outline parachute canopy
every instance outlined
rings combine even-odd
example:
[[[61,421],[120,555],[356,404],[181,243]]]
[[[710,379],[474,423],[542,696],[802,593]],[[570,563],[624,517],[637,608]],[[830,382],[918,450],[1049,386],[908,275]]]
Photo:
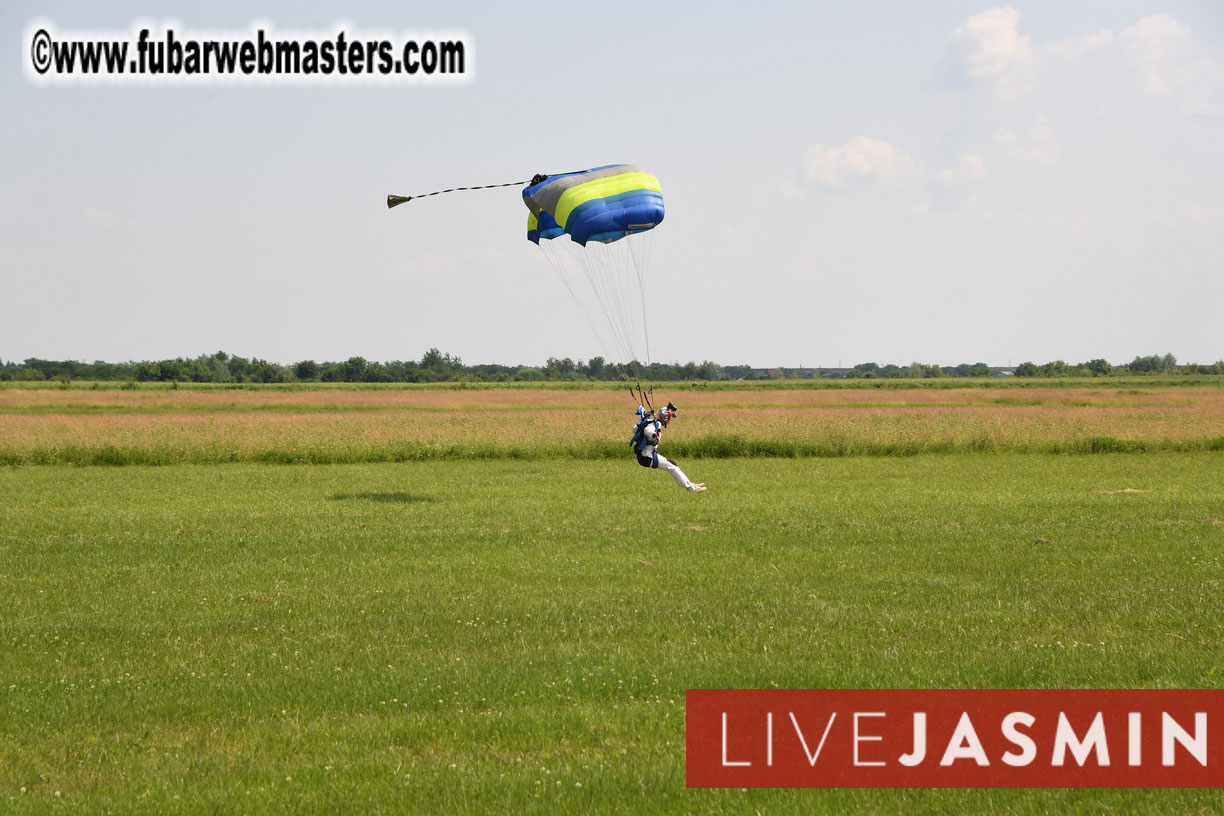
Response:
[[[584,246],[590,241],[610,243],[632,234],[652,229],[664,219],[664,203],[660,184],[656,177],[635,165],[605,165],[586,171],[550,176],[523,189],[524,202],[530,211],[528,222],[528,239],[538,244],[541,239],[552,239],[567,233],[576,244]]]
[[[536,176],[523,190],[524,203],[529,208],[528,239],[538,246],[574,300],[618,372],[628,378],[616,361],[626,364],[636,380],[642,359],[650,366],[646,279],[656,226],[664,219],[664,202],[658,178],[634,165],[619,164],[550,176]]]

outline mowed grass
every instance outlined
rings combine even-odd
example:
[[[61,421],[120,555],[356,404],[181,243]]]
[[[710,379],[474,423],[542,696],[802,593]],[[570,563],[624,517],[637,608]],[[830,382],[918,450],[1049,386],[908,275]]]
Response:
[[[684,786],[684,691],[704,687],[1206,687],[1224,686],[1224,470],[1213,452],[1083,456],[964,454],[887,458],[683,460],[711,492],[694,496],[630,461],[485,461],[281,467],[241,464],[119,468],[11,467],[0,472],[0,810],[7,812],[704,813],[798,812],[1203,813],[1224,811],[1224,792],[1207,791],[687,790]]]

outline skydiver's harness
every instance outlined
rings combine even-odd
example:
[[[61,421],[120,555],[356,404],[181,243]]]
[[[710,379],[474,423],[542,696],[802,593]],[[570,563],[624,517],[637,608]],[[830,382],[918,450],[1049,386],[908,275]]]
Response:
[[[670,401],[657,417],[648,397],[653,393],[653,388],[648,392],[642,390],[638,384],[636,393],[630,388],[630,394],[640,399],[646,406],[638,406],[637,413],[639,420],[635,426],[634,433],[630,444],[640,465],[644,467],[658,468],[659,464],[658,444],[659,438],[657,430],[653,440],[646,433],[651,424],[657,423],[664,428],[671,417],[675,416],[677,409]],[[643,453],[643,449],[653,444],[654,449],[649,456]]]
[[[630,444],[633,449],[639,464],[644,467],[659,468],[659,463],[658,445],[659,439],[657,430],[653,442],[646,432],[648,427],[659,421],[652,411],[645,414],[638,422],[635,427],[633,436]],[[643,449],[653,444],[654,448],[649,456],[643,453]]]
[[[652,443],[646,433],[647,427],[656,421],[652,412],[642,417],[636,424],[631,444],[639,464],[645,467],[657,467],[657,449],[648,456],[643,454],[643,449]]]

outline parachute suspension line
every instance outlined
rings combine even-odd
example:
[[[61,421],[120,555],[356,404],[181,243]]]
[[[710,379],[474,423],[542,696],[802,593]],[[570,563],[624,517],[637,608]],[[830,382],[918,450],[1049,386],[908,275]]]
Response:
[[[566,264],[550,241],[537,244],[543,254],[581,312],[585,320],[604,352],[610,356],[609,350],[596,329],[593,321],[585,305],[574,290],[570,281],[570,277],[567,273]]]
[[[640,362],[630,310],[634,301],[628,296],[626,276],[624,272],[627,251],[619,243],[601,244],[594,254],[599,264],[599,275],[604,296],[611,305],[611,312],[615,319],[626,349],[635,363]]]
[[[636,301],[631,290],[631,284],[628,273],[628,267],[630,255],[627,241],[622,240],[618,243],[624,244],[618,266],[622,273],[614,276],[613,281],[619,285],[619,290],[617,294],[617,302],[620,306],[620,312],[626,333],[636,341],[634,321],[634,312]],[[647,358],[643,361],[649,366],[648,355],[643,355]]]
[[[653,362],[650,350],[649,331],[649,322],[647,312],[647,297],[646,276],[653,244],[654,232],[650,230],[635,236],[627,236],[625,241],[629,255],[633,263],[638,282],[646,357],[646,363],[649,367]]]
[[[597,329],[586,306],[574,290],[570,280],[569,270],[560,250],[556,249],[552,240],[537,244],[581,312],[590,329],[617,375],[621,379],[627,382],[629,378],[616,361],[615,356],[604,341],[602,335]]]
[[[594,257],[585,251],[576,248],[571,241],[559,239],[557,244],[552,241],[542,241],[538,245],[582,314],[617,377],[626,382],[637,379],[637,368],[633,367],[633,377],[621,365],[633,366],[635,355],[631,343],[625,343],[626,334],[614,330],[616,325],[610,321],[610,312],[604,311],[604,316],[609,328],[608,335],[615,348],[610,348],[605,340],[604,333],[597,329],[589,308],[573,287],[572,276],[580,266],[586,278],[591,282],[594,291],[601,310],[606,310],[607,300],[599,298],[599,292],[607,290],[606,282],[599,273],[606,265],[594,265],[586,263]],[[573,264],[567,262],[565,255],[571,256]],[[599,244],[596,252],[607,247]],[[565,250],[558,248],[558,242]]]
[[[646,279],[650,251],[653,245],[653,233],[649,235],[636,234],[607,244],[590,243],[586,250],[572,249],[571,253],[583,267],[594,295],[604,313],[609,330],[631,367],[636,381],[644,374],[638,363],[643,363],[648,367],[653,364],[648,332]],[[639,341],[645,339],[645,349],[639,348]]]
[[[612,272],[613,279],[620,287],[617,301],[620,306],[625,332],[633,341],[635,357],[637,352],[638,324],[641,323],[644,329],[644,315],[639,312],[640,294],[640,283],[637,297],[633,291],[633,283],[629,274],[629,268],[632,257],[632,241],[627,237],[615,243],[620,247],[619,251],[620,255]],[[643,361],[648,367],[651,362],[648,347],[644,349]]]
[[[571,242],[566,242],[564,246],[575,262],[583,271],[592,293],[602,312],[607,326],[609,338],[616,348],[618,355],[632,370],[635,380],[639,375],[637,356],[633,341],[633,333],[624,314],[624,303],[616,294],[615,282],[620,277],[617,273],[614,253],[619,249],[609,245],[592,242],[585,247],[581,247]]]
[[[620,265],[621,272],[616,279],[620,284],[621,294],[618,302],[624,305],[627,333],[636,340],[635,326],[631,325],[635,318],[641,325],[641,336],[645,342],[645,365],[649,368],[653,363],[653,357],[650,350],[646,304],[647,304],[646,278],[649,249],[652,245],[653,231],[648,235],[637,234],[625,237],[616,243],[623,247]],[[646,392],[642,391],[640,381],[643,371],[636,371],[639,395],[650,408],[650,396],[653,392],[653,386]],[[635,278],[637,291],[633,291]],[[630,274],[630,264],[632,264],[632,278]]]

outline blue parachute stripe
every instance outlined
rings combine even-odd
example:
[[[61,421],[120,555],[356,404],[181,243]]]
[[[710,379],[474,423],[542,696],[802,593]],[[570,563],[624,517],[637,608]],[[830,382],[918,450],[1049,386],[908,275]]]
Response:
[[[547,212],[541,212],[537,219],[537,229],[529,229],[527,237],[529,241],[538,244],[541,239],[553,239],[563,234],[564,231]]]
[[[570,213],[565,230],[575,242],[584,245],[590,240],[609,241],[635,231],[632,227],[639,225],[657,226],[664,219],[665,211],[663,197],[653,190],[637,190],[583,203]]]
[[[630,199],[642,199],[653,197],[658,206],[662,208],[662,197],[657,191],[642,189],[624,191],[618,194],[590,200],[581,204],[570,213],[569,219],[571,223],[581,218],[583,211],[593,207],[606,206],[611,207],[619,203],[628,201]],[[629,206],[624,203],[620,206]],[[647,204],[643,201],[638,203]]]
[[[567,225],[572,230],[573,226],[581,221],[587,211],[603,207],[610,209],[624,209],[632,207],[656,208],[661,214],[664,208],[662,196],[656,191],[639,189],[588,201],[575,208],[570,214]],[[652,219],[636,223],[656,223]]]
[[[609,243],[619,240],[630,234],[628,231],[622,230],[610,232],[602,233],[597,233],[589,235],[583,245],[590,242]]]

